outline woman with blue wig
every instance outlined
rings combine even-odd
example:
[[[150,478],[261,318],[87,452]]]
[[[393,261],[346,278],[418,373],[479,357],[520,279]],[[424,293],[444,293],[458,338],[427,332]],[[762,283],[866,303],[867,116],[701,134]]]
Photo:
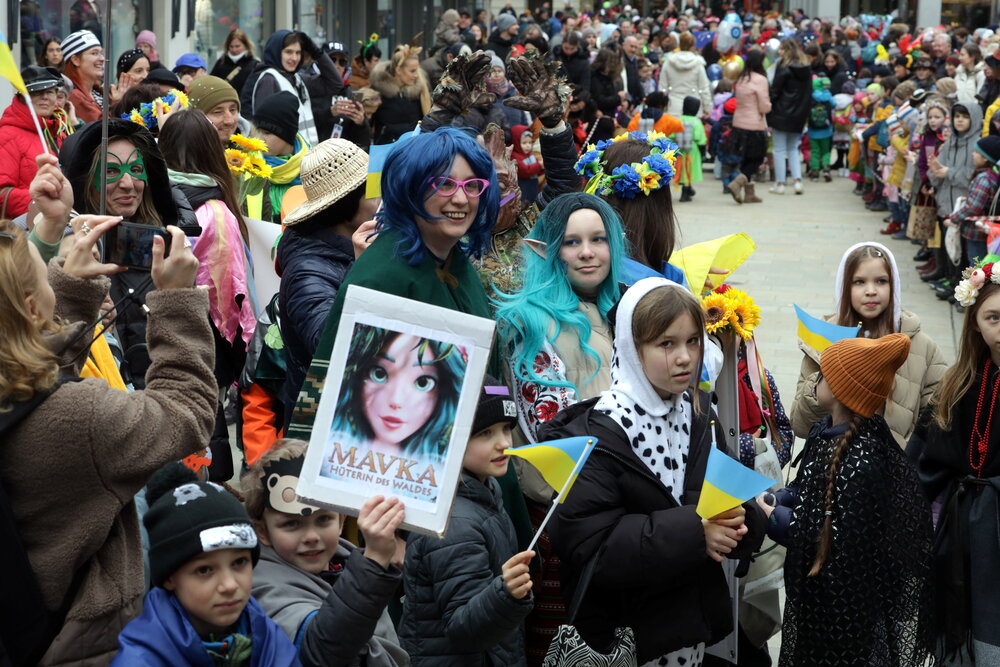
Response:
[[[610,386],[610,367],[612,340],[607,315],[621,296],[619,284],[626,252],[621,220],[609,204],[593,194],[571,193],[555,197],[539,216],[525,242],[532,250],[525,253],[524,287],[516,293],[500,295],[497,318],[518,407],[520,425],[526,437],[534,443],[537,429],[561,410],[579,401],[595,397]]]
[[[499,207],[499,189],[492,159],[469,133],[445,126],[432,133],[422,134],[399,143],[386,159],[382,175],[383,210],[379,215],[379,234],[348,272],[330,311],[311,366],[303,383],[288,432],[289,437],[308,437],[328,365],[315,360],[329,360],[339,324],[344,298],[351,284],[490,319],[489,299],[468,257],[479,257],[486,247]]]

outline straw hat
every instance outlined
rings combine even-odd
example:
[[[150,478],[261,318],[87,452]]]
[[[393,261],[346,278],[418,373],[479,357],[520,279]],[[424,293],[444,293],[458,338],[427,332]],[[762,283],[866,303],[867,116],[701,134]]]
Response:
[[[364,182],[367,178],[368,164],[368,155],[355,144],[343,139],[336,138],[327,140],[315,146],[301,160],[300,178],[307,197],[307,201],[294,209],[282,222],[287,226],[293,226],[332,205]]]

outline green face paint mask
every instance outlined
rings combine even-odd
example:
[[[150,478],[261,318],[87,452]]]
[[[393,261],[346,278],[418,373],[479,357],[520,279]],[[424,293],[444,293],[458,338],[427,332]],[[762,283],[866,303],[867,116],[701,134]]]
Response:
[[[109,185],[118,181],[127,173],[133,178],[148,184],[148,176],[146,171],[142,154],[136,147],[129,155],[125,162],[121,162],[116,155],[109,153],[108,156],[106,177],[105,182]]]

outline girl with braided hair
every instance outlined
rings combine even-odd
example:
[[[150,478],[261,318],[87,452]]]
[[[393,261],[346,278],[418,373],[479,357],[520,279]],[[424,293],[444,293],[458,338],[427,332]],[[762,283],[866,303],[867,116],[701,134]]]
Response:
[[[907,361],[911,339],[904,334],[894,333],[876,339],[856,338],[839,341],[823,351],[820,365],[822,376],[816,387],[817,399],[831,414],[813,427],[804,449],[800,471],[794,483],[776,494],[775,506],[759,501],[769,518],[768,536],[787,547],[785,570],[786,601],[782,629],[780,667],[866,665],[923,666],[931,648],[930,616],[931,525],[929,504],[921,497],[918,479],[882,416],[877,413],[892,388],[896,370]]]

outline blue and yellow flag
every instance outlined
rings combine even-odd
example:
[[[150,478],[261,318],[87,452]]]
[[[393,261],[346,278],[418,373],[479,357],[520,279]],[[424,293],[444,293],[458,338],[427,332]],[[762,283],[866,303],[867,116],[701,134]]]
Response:
[[[794,305],[798,321],[798,336],[808,345],[820,353],[832,344],[845,339],[857,337],[860,326],[850,327],[835,325],[811,316],[798,306]]]
[[[583,436],[556,440],[505,450],[505,454],[523,458],[533,465],[550,485],[560,493],[560,503],[564,501],[590,453],[598,442],[597,438]]]
[[[10,81],[18,92],[27,97],[28,92],[18,69],[16,65],[4,34],[0,32],[0,76]]]
[[[704,480],[696,512],[702,518],[709,519],[719,514],[735,508],[766,490],[775,484],[773,480],[760,474],[727,455],[726,453],[713,446],[710,451]]]
[[[373,145],[369,148],[369,161],[365,197],[369,199],[381,196],[381,173],[383,169],[386,158],[393,148],[394,144]]]

